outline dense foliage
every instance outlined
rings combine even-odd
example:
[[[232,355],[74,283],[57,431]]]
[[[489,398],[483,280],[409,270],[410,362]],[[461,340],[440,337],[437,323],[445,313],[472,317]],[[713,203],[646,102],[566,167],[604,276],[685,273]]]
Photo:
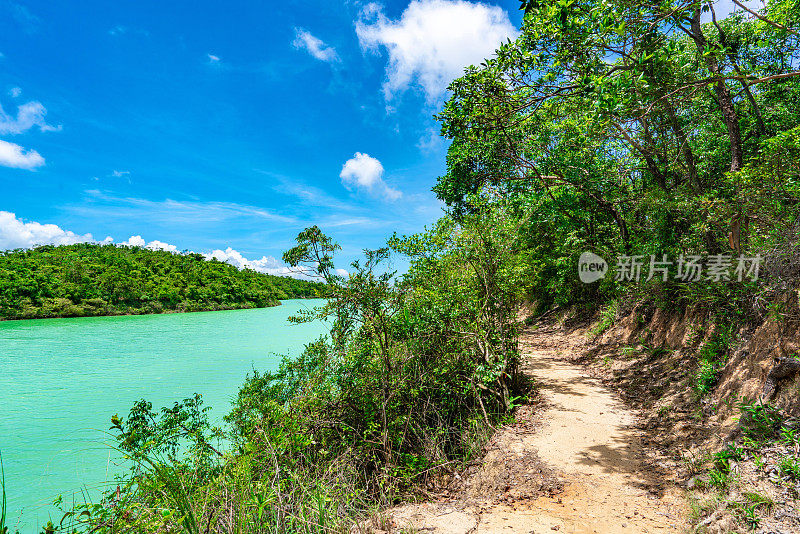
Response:
[[[392,237],[387,248],[368,252],[344,278],[335,274],[336,243],[314,226],[301,233],[284,261],[313,270],[328,285],[327,305],[295,320],[326,318],[332,322],[331,336],[312,343],[298,360],[285,360],[276,372],[249,375],[227,419],[233,450],[219,454],[197,397],[156,414],[146,402],[138,403],[127,418],[113,421],[122,450],[134,460],[130,474],[99,504],[68,511],[68,527],[99,532],[346,532],[352,518],[449,475],[474,457],[483,440],[529,391],[519,371],[517,309],[525,299],[536,299],[542,308],[585,301],[597,306],[620,295],[623,287],[610,276],[594,286],[577,282],[577,258],[585,249],[613,255],[760,253],[767,257],[766,281],[798,278],[798,217],[800,206],[800,82],[798,75],[800,8],[795,0],[772,0],[758,17],[735,15],[719,21],[706,3],[557,0],[549,3],[527,0],[521,36],[451,85],[452,96],[441,113],[444,135],[451,139],[446,171],[434,188],[451,212],[420,235]],[[701,283],[676,285],[655,279],[630,290],[672,303],[684,298],[736,308],[761,286]],[[729,341],[721,332],[703,356],[708,368],[699,386],[710,388]],[[398,278],[381,266],[391,252],[409,257],[409,272]],[[619,300],[605,309],[619,310]],[[705,12],[713,21],[700,23]]]
[[[0,253],[0,318],[9,319],[155,313],[170,311],[195,311],[263,307],[277,305],[279,299],[317,297],[322,293],[322,284],[285,277],[272,276],[249,270],[240,270],[233,266],[213,260],[208,261],[200,254],[179,254],[136,247],[122,247],[113,245],[78,244],[66,246],[43,246],[29,250],[19,250]]]
[[[526,1],[522,35],[451,85],[453,95],[440,115],[444,134],[453,140],[448,155],[448,171],[434,188],[458,215],[468,210],[475,195],[516,203],[518,214],[534,213],[523,231],[535,276],[531,288],[533,298],[560,304],[598,297],[596,287],[580,284],[573,271],[581,251],[592,250],[611,260],[618,254],[677,257],[681,254],[760,253],[769,258],[771,274],[798,276],[797,265],[786,265],[788,248],[797,254],[800,183],[800,42],[797,31],[800,7],[796,0],[770,1],[761,19],[737,14],[718,21],[710,2],[559,1],[550,3]],[[704,15],[713,22],[700,24]]]

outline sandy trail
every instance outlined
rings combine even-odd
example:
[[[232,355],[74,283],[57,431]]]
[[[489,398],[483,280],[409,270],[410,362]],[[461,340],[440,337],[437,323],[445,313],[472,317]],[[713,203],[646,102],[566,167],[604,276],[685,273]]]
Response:
[[[684,532],[684,501],[678,489],[659,493],[657,476],[642,462],[644,454],[634,425],[635,413],[623,405],[608,388],[587,375],[584,369],[563,359],[584,340],[580,335],[569,337],[554,329],[530,330],[521,340],[526,372],[536,380],[546,404],[537,410],[520,410],[515,424],[498,430],[481,471],[468,480],[462,495],[446,502],[404,505],[389,512],[395,527],[425,532],[456,534],[508,532],[541,533],[556,531],[570,533],[633,533]],[[542,472],[555,474],[564,490],[542,496]],[[526,480],[539,481],[530,499],[516,485],[524,486]],[[486,485],[486,480],[513,473],[513,482]],[[538,462],[523,461],[533,455]]]

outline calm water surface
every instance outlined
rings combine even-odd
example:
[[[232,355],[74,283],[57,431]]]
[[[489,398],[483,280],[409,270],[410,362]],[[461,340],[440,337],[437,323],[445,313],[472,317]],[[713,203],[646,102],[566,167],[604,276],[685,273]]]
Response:
[[[75,492],[97,488],[113,469],[106,431],[115,412],[125,417],[133,402],[144,397],[158,409],[198,392],[202,394],[206,406],[212,407],[211,419],[220,424],[248,371],[276,369],[281,354],[299,355],[304,345],[327,331],[322,323],[290,325],[286,318],[300,310],[322,303],[314,300],[287,300],[277,308],[180,314],[0,322],[0,439],[12,533],[18,520],[21,533],[34,532],[51,516],[55,524],[61,518],[48,504],[61,493],[68,502]]]

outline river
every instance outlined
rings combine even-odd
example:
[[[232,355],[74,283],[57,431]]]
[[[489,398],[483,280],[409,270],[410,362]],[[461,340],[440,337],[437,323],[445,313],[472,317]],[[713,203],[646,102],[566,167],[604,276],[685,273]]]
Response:
[[[220,424],[248,371],[276,369],[281,354],[298,355],[305,344],[327,332],[323,323],[291,324],[286,319],[298,311],[322,303],[318,300],[286,300],[281,306],[261,309],[156,315],[13,321],[0,321],[0,451],[4,466],[10,531],[34,532],[51,517],[56,524],[61,518],[50,504],[58,494],[67,502],[87,491],[94,494],[113,469],[108,431],[111,416],[117,412],[124,419],[133,402],[144,397],[157,409],[198,392],[203,395],[204,404],[211,407],[211,421]]]

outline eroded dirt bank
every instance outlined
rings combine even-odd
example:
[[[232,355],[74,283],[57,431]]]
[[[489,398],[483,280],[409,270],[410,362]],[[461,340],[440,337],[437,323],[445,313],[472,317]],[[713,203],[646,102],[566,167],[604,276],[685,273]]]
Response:
[[[467,477],[458,492],[436,502],[404,505],[391,510],[375,529],[444,533],[544,532],[605,533],[681,532],[685,530],[685,500],[680,490],[665,482],[665,473],[658,472],[656,452],[644,446],[635,425],[637,414],[622,404],[612,391],[587,374],[586,369],[570,362],[583,347],[586,337],[580,330],[567,334],[561,329],[544,327],[528,329],[521,340],[525,371],[538,383],[540,393],[539,404],[520,408],[514,424],[500,428],[491,441],[483,464]]]

